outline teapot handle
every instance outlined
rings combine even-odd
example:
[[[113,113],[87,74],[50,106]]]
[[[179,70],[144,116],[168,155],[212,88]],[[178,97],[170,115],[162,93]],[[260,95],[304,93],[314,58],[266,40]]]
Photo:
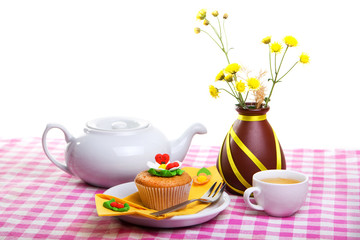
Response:
[[[67,143],[71,142],[74,138],[68,131],[65,127],[59,124],[53,123],[49,124],[48,123],[42,137],[42,143],[43,149],[46,155],[49,159],[52,162],[58,167],[62,170],[71,175],[74,175],[70,170],[67,165],[65,165],[56,160],[50,153],[48,149],[46,140],[48,132],[53,128],[57,128],[61,130],[64,134],[65,138],[65,140]]]

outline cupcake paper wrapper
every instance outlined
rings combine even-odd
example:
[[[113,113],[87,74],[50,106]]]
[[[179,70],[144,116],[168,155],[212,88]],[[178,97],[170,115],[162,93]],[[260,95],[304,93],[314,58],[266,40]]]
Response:
[[[167,188],[163,188],[147,187],[140,184],[136,184],[141,200],[145,207],[152,209],[158,210],[162,210],[183,202],[188,200],[189,195],[192,183],[192,181],[186,185],[180,186]]]

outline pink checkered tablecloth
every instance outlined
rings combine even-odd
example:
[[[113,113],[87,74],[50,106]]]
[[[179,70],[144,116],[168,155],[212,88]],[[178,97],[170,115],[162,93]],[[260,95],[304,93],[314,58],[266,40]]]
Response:
[[[95,208],[94,195],[105,190],[88,185],[60,170],[47,159],[42,150],[40,138],[17,139],[0,140],[0,239],[30,239],[34,238],[49,239],[112,239],[116,238],[137,239],[273,239],[360,239],[360,150],[319,150],[301,149],[285,150],[288,168],[306,173],[310,178],[310,189],[306,202],[296,215],[286,218],[275,218],[246,207],[241,196],[230,195],[231,201],[229,207],[222,212],[215,218],[203,224],[190,227],[174,229],[161,229],[147,228],[120,221],[117,217],[98,217]],[[219,148],[207,146],[192,146],[189,151],[183,164],[187,166],[199,167],[215,165]],[[48,145],[52,154],[59,159],[63,158],[63,153],[65,144],[63,140],[53,139],[48,139]]]

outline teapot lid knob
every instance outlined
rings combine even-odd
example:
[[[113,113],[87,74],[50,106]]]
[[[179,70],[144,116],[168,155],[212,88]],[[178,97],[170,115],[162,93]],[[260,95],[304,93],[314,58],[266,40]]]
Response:
[[[117,122],[113,122],[111,126],[112,126],[112,129],[126,129],[127,127],[127,123],[123,121],[115,121]]]

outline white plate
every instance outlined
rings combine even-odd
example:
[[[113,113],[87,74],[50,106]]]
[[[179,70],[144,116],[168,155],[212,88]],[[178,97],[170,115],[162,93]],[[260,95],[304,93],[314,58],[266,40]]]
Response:
[[[225,191],[219,201],[210,205],[203,210],[195,214],[187,215],[175,216],[167,219],[157,220],[136,215],[128,215],[118,216],[121,220],[138,225],[150,227],[167,228],[185,227],[203,223],[215,217],[228,206],[230,202],[230,197]],[[120,198],[123,198],[138,191],[133,181],[127,183],[121,184],[108,189],[103,193],[105,194],[113,196]]]

